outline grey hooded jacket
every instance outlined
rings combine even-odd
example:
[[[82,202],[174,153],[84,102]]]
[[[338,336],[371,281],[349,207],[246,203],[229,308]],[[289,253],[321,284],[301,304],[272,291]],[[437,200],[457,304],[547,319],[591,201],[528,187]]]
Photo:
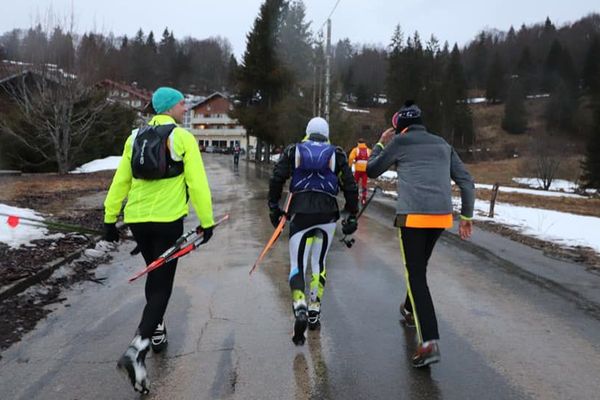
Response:
[[[394,165],[398,175],[397,189],[398,195],[396,210],[397,214],[448,214],[452,213],[451,179],[459,186],[461,194],[461,216],[465,218],[472,218],[473,214],[475,195],[473,179],[455,151],[443,138],[428,132],[423,125],[411,125],[404,133],[398,134],[384,147],[380,144],[374,147],[367,166],[367,174],[369,178],[376,178]]]

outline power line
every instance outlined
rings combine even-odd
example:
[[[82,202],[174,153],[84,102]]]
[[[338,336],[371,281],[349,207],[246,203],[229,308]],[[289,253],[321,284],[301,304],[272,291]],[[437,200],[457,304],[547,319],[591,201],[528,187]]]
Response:
[[[319,29],[320,32],[321,30],[322,32],[323,28],[327,22],[327,20],[329,20],[335,11],[341,1],[342,0],[337,0],[337,1],[329,15],[323,23]]]

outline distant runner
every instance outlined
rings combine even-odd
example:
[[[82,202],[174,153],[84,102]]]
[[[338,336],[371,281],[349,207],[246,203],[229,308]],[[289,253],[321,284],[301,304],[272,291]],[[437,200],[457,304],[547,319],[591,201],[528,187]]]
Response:
[[[354,167],[354,177],[358,185],[360,185],[361,191],[361,205],[365,205],[367,194],[367,182],[368,178],[366,170],[369,157],[371,153],[371,149],[366,144],[364,139],[359,138],[357,147],[353,148],[349,156],[349,165]]]

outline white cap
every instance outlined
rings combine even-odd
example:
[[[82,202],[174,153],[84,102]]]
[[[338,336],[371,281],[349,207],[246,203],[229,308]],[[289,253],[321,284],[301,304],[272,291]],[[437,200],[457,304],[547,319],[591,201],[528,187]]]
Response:
[[[320,117],[313,117],[308,123],[306,129],[306,135],[315,134],[320,134],[328,138],[329,138],[329,129],[328,122],[324,119]]]

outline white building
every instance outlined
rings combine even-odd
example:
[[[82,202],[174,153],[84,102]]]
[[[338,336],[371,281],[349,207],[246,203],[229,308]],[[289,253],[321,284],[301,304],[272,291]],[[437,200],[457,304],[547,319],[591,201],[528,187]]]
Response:
[[[242,149],[247,150],[246,130],[237,120],[230,117],[229,114],[233,109],[233,103],[224,95],[218,92],[216,92],[200,101],[192,105],[184,118],[184,126],[190,130],[198,140],[200,146],[206,147],[211,146],[221,148],[233,147],[238,143]],[[254,148],[256,144],[256,139],[251,136],[249,145]]]

